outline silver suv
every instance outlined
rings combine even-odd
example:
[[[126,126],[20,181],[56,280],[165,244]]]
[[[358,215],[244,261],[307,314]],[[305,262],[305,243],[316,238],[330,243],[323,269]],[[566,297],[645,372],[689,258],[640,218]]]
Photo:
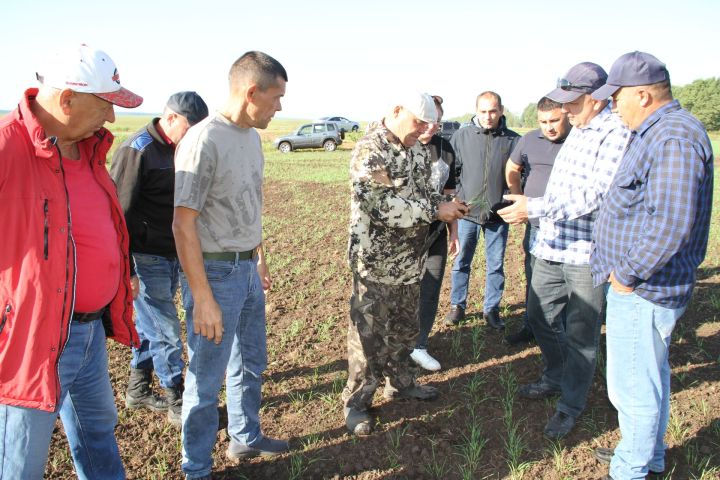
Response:
[[[292,134],[280,137],[274,141],[274,146],[279,149],[282,153],[288,153],[293,150],[307,148],[322,148],[330,152],[336,150],[337,146],[342,144],[341,134],[335,123],[325,122],[314,122],[316,123],[306,124],[301,126]]]
[[[336,124],[342,133],[351,132],[355,132],[359,130],[359,123],[348,119],[344,117],[336,116],[331,117],[323,117],[315,121],[322,122],[331,122]]]

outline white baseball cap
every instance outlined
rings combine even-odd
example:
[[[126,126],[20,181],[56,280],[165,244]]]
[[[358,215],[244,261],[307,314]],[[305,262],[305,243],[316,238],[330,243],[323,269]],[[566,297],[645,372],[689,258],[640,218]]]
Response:
[[[82,93],[90,93],[115,105],[127,108],[136,108],[144,101],[141,97],[121,86],[119,74],[114,62],[105,52],[83,45],[57,52],[49,58],[44,68],[36,73],[37,79],[44,85],[59,89],[69,89]]]
[[[416,91],[409,91],[400,95],[394,106],[401,106],[421,120],[430,123],[437,121],[437,110],[433,99],[429,94]]]

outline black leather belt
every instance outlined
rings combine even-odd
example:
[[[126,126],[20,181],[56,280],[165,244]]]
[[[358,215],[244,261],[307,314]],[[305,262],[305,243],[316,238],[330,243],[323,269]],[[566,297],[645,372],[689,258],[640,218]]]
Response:
[[[203,258],[208,260],[231,261],[244,260],[248,260],[254,258],[257,254],[257,248],[248,251],[236,252],[203,252]]]
[[[95,312],[88,312],[84,313],[80,312],[74,312],[72,316],[72,322],[83,323],[87,323],[101,318],[103,314],[107,307],[105,307]]]

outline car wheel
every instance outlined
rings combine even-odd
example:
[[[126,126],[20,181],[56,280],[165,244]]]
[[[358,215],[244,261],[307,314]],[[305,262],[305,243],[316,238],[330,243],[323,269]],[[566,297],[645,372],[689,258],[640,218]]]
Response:
[[[352,128],[352,132],[357,132],[359,129],[360,128],[356,125],[355,124]]]
[[[323,143],[323,147],[326,151],[330,152],[335,151],[337,146],[335,141],[330,139],[328,139]]]
[[[278,150],[283,153],[289,153],[292,149],[291,144],[288,142],[281,142],[278,146]]]

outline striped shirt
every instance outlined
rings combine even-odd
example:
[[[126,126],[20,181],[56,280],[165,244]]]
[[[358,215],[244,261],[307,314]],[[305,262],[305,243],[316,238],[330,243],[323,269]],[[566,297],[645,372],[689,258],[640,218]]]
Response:
[[[545,260],[578,265],[589,264],[592,228],[597,212],[611,183],[624,152],[630,135],[629,131],[607,106],[584,127],[574,127],[566,139],[556,158],[544,196],[528,199],[528,215],[529,219],[540,218],[539,230],[531,252],[534,256]]]
[[[679,308],[685,306],[690,299],[695,280],[695,271],[704,258],[707,246],[712,203],[713,181],[713,155],[709,139],[703,125],[676,102],[672,101],[651,114],[635,132],[604,204],[599,213],[593,234],[594,248],[590,261],[595,284],[606,282],[611,271],[621,284],[634,287],[636,294],[651,302],[667,308]]]

